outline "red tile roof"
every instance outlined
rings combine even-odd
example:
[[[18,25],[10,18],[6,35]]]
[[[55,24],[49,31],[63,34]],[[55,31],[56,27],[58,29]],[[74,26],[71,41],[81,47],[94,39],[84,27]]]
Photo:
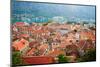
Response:
[[[40,54],[43,55],[45,54],[43,53],[47,50],[45,49],[48,49],[48,45],[47,44],[43,44],[37,48],[40,50]]]
[[[22,58],[25,65],[26,64],[47,64],[54,63],[54,58],[53,57],[45,56],[34,56],[30,57],[24,57]]]
[[[24,39],[19,40],[21,41],[15,42],[14,42],[12,46],[14,49],[19,51],[19,50],[23,49],[26,45],[25,44],[27,41]]]
[[[93,45],[91,40],[87,41],[83,40],[80,40],[78,44],[78,47],[85,50],[85,49],[90,48],[94,48],[96,46]]]
[[[15,25],[20,26],[22,26],[26,24],[23,22],[16,22]]]
[[[29,35],[27,34],[23,34],[20,36],[25,37],[29,37]]]
[[[32,49],[28,51],[26,55],[28,56],[32,56],[34,54],[35,48],[32,48]]]
[[[43,44],[38,48],[44,50],[48,48],[48,44]]]
[[[53,50],[55,51],[50,51],[48,55],[49,56],[53,56],[53,57],[57,56],[61,54],[65,54],[64,51],[58,50]]]
[[[95,34],[94,36],[93,32],[87,31],[86,32],[82,31],[81,33],[80,31],[80,36],[81,40],[84,40],[85,38],[88,39],[95,40]]]
[[[68,45],[66,46],[67,52],[67,54],[71,55],[75,55],[78,56],[78,47],[75,45]]]
[[[32,47],[30,48],[35,47],[40,45],[37,41],[33,41],[29,43],[29,47]]]
[[[48,33],[50,31],[44,30],[40,30],[42,29],[33,31],[33,33],[38,34],[44,33]]]

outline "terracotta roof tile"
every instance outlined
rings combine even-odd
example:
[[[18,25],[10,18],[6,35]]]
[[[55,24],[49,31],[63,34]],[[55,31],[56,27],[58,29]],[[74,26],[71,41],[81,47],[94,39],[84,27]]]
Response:
[[[20,50],[22,49],[27,45],[24,43],[28,42],[24,39],[19,40],[21,41],[15,42],[13,43],[12,47],[14,47],[14,49],[19,51]]]
[[[16,22],[15,25],[20,26],[22,26],[26,24],[23,22]]]
[[[32,48],[32,49],[28,51],[26,55],[28,56],[32,56],[34,54],[35,48]]]
[[[64,51],[58,50],[53,50],[55,51],[50,51],[48,55],[49,56],[57,56],[61,54],[65,54]]]
[[[54,58],[53,57],[45,56],[34,56],[30,57],[24,57],[22,58],[24,63],[27,64],[47,64],[54,63]]]

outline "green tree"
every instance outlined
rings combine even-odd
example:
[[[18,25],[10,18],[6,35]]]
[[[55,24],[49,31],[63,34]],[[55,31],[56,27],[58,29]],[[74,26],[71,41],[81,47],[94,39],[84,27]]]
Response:
[[[13,52],[12,55],[12,65],[18,65],[22,64],[22,61],[20,52]]]
[[[95,61],[96,59],[96,49],[91,49],[89,50],[85,53],[86,54],[79,58],[82,59],[80,61],[84,62],[88,61],[86,62],[91,61]]]
[[[60,63],[64,63],[69,61],[69,59],[63,55],[62,54],[58,56],[58,62]]]

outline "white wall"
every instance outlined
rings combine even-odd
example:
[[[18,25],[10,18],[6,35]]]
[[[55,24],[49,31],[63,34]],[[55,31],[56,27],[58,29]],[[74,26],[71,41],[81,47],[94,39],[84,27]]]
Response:
[[[0,67],[10,67],[10,0],[0,0],[0,24],[1,22],[0,27]],[[94,5],[92,4],[97,5],[97,62],[91,62],[79,63],[75,63],[61,64],[46,65],[39,65],[36,67],[41,67],[39,66],[44,67],[58,67],[56,66],[61,67],[85,67],[89,66],[94,67],[98,67],[98,66],[100,62],[100,51],[99,53],[100,49],[100,40],[99,42],[100,38],[100,32],[99,28],[100,24],[100,4],[99,6],[100,0],[37,0],[38,1],[52,2],[65,3],[80,4],[87,4],[91,5],[89,4]],[[30,66],[25,66],[28,67],[32,67]],[[35,1],[36,1],[36,0],[32,0]]]

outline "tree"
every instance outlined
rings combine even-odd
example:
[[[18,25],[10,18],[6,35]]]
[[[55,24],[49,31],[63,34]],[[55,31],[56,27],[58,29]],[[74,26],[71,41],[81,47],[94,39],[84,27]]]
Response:
[[[13,52],[12,55],[12,65],[18,65],[22,64],[21,56],[20,52]]]
[[[69,59],[63,55],[62,54],[58,56],[58,62],[60,63],[64,63],[69,61]]]
[[[79,61],[86,62],[91,61],[95,61],[96,59],[96,49],[91,49],[89,50],[85,53],[86,54],[80,57],[81,60]]]

